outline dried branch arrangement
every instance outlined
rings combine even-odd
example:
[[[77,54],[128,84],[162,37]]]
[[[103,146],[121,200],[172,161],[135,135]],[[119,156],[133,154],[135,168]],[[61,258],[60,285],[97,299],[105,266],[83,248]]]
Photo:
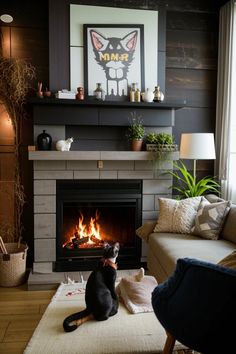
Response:
[[[8,234],[8,242],[17,242],[21,238],[22,230],[22,216],[25,199],[24,189],[21,181],[20,158],[20,148],[22,132],[22,122],[26,115],[25,110],[25,105],[26,97],[30,87],[30,83],[35,75],[35,70],[32,65],[23,60],[12,58],[5,58],[0,56],[0,104],[4,106],[11,120],[14,132],[14,150],[15,160],[14,183],[14,203],[15,207],[14,214],[14,226],[11,232],[11,241]]]

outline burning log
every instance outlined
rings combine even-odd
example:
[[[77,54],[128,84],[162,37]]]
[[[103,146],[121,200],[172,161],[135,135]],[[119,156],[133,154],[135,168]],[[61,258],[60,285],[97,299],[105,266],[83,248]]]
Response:
[[[77,237],[72,239],[72,242],[74,246],[74,248],[77,248],[81,245],[88,242],[89,241],[89,237],[87,235],[86,237],[78,238]]]
[[[90,238],[91,241],[97,245],[102,246],[104,243],[104,241],[100,239],[99,240],[96,236],[92,235]]]

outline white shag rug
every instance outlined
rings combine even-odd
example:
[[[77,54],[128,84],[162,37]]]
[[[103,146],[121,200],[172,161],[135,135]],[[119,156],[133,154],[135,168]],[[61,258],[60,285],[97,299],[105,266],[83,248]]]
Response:
[[[61,284],[46,310],[23,354],[104,354],[153,353],[157,354],[162,352],[166,338],[166,333],[153,312],[145,313],[131,314],[121,303],[118,313],[107,320],[99,322],[95,321],[89,321],[83,324],[76,330],[70,333],[65,333],[62,326],[64,318],[73,313],[81,310],[85,308],[84,296],[85,290],[85,283],[76,283],[72,284]],[[174,350],[186,348],[178,342]]]

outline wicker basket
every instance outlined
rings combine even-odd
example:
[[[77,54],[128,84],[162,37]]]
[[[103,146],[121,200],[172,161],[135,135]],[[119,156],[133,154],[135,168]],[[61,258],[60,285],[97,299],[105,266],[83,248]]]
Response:
[[[18,249],[18,243],[4,243],[7,250],[8,254],[0,253],[0,287],[10,287],[17,286],[21,284],[25,281],[26,267],[26,258],[28,246],[21,243]]]

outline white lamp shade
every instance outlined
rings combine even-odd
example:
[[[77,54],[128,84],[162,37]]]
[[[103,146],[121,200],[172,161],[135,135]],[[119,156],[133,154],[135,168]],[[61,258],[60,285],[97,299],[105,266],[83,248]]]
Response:
[[[206,160],[211,159],[215,159],[216,157],[215,153],[214,134],[212,133],[185,133],[181,135],[180,150],[180,158],[183,159],[195,159],[193,160],[201,159]]]

